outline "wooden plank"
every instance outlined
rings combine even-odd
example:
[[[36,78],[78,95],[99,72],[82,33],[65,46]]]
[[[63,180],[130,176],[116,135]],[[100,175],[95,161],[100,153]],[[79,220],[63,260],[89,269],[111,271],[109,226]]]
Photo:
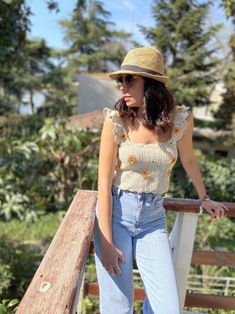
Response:
[[[41,313],[50,314],[75,313],[80,289],[85,261],[87,256],[90,244],[95,216],[96,192],[85,191],[79,190],[72,202],[42,261],[20,304],[16,313],[19,314],[37,314]]]
[[[185,306],[190,306],[202,308],[215,309],[234,310],[235,308],[235,297],[228,296],[210,295],[194,293],[190,293],[188,292],[186,296]]]
[[[84,295],[92,296],[97,297],[99,296],[99,287],[98,282],[95,282],[91,283],[85,282],[84,287]],[[145,295],[144,290],[143,288],[139,288],[135,287],[134,290],[134,300],[137,301],[144,301]]]
[[[235,263],[235,253],[223,252],[200,251],[193,251],[191,264],[206,265],[210,265],[225,266],[234,267]],[[92,239],[91,242],[89,252],[89,254],[94,254],[94,243]]]
[[[185,306],[189,306],[201,308],[215,309],[234,310],[235,308],[235,297],[225,296],[212,295],[202,294],[191,293],[187,292],[186,297]],[[97,282],[93,282],[95,283],[85,283],[85,287],[84,289],[85,295],[96,296],[100,295],[99,294],[99,287]],[[134,291],[134,300],[137,301],[142,301],[143,303],[145,296],[144,289],[142,288],[135,288]]]
[[[227,266],[234,267],[235,263],[235,253],[221,252],[201,251],[194,251],[192,257],[192,259],[191,264],[208,265]]]
[[[164,198],[164,208],[165,206],[166,210],[170,210],[180,212],[185,212],[198,213],[199,211],[199,201],[197,200],[190,199],[170,198]],[[229,211],[224,212],[226,213],[224,214],[229,217],[235,217],[235,203],[222,202],[228,207]],[[204,213],[208,214],[204,209],[203,213]]]

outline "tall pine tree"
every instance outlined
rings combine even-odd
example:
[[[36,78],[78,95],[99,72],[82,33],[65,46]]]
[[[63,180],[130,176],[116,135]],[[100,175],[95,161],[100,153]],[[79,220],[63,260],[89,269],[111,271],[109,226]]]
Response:
[[[170,78],[169,88],[174,94],[178,105],[186,104],[192,107],[197,106],[204,106],[210,104],[209,93],[209,86],[215,81],[217,76],[216,65],[218,61],[214,55],[216,49],[209,46],[212,37],[218,26],[210,27],[205,23],[209,8],[208,2],[202,4],[195,0],[155,0],[152,7],[152,12],[155,22],[155,27],[148,28],[144,27],[140,27],[146,38],[151,44],[161,50],[164,56],[168,70],[167,73]]]
[[[113,63],[119,65],[126,53],[125,46],[125,40],[129,38],[131,34],[112,30],[113,23],[109,21],[111,13],[105,10],[101,1],[93,0],[78,0],[75,8],[70,19],[59,21],[65,31],[64,39],[69,44],[69,48],[66,51],[66,55],[68,56],[70,68],[76,71],[95,72],[108,72]]]
[[[224,79],[224,83],[226,91],[223,95],[223,99],[222,103],[217,111],[214,116],[217,120],[217,124],[218,128],[220,128],[228,130],[232,130],[234,138],[235,134],[235,78],[235,2],[231,0],[232,1],[227,1],[223,0],[222,5],[224,6],[227,18],[231,18],[233,23],[234,33],[231,35],[229,44],[231,49],[229,54],[230,60],[231,60]]]
[[[224,94],[223,95],[223,100],[218,110],[215,114],[215,118],[217,118],[219,128],[226,129],[228,130],[233,129],[234,132],[235,130],[235,34],[233,34],[230,39],[231,55],[231,61],[226,74],[224,81],[225,88],[226,90]]]

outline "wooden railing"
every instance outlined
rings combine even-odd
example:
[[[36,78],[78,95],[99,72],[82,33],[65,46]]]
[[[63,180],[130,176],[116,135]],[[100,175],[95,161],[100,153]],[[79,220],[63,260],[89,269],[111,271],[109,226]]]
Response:
[[[16,314],[49,314],[80,313],[80,309],[77,308],[78,301],[82,299],[84,295],[94,295],[98,296],[98,284],[85,282],[83,286],[83,278],[86,261],[89,251],[92,252],[92,236],[95,214],[95,206],[97,199],[97,192],[79,190],[76,195],[69,208],[44,257],[27,290],[17,310]],[[172,248],[174,265],[180,292],[181,306],[189,306],[210,308],[235,309],[235,297],[207,295],[186,292],[189,269],[192,259],[192,264],[226,265],[230,266],[234,265],[235,258],[235,254],[231,253],[209,252],[195,252],[192,254],[199,208],[199,203],[195,200],[175,199],[166,198],[164,201],[164,207],[168,210],[173,210],[178,212],[170,238]],[[144,300],[144,295],[143,288],[135,288],[135,300]],[[225,214],[231,217],[235,217],[235,203],[225,203],[231,211]]]

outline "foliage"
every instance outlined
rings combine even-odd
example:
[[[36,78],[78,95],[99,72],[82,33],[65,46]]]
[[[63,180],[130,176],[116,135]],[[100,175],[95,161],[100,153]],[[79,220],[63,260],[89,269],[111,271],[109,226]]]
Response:
[[[7,299],[3,299],[0,304],[0,314],[10,314],[15,312],[14,310],[13,312],[13,307],[17,305],[19,301],[16,299],[11,300]]]
[[[53,212],[57,210],[66,210],[75,193],[78,188],[96,188],[97,184],[97,160],[99,141],[99,136],[91,131],[70,129],[66,123],[66,119],[58,119],[48,118],[34,134],[18,138],[13,131],[10,137],[3,137],[1,141],[0,154],[1,152],[0,167],[1,178],[0,183],[0,215],[4,216],[6,220],[16,217],[32,221],[45,212]],[[3,132],[11,132],[8,128],[7,124]],[[19,122],[25,122],[23,118]],[[25,132],[27,135],[27,127]]]
[[[50,213],[42,216],[37,220],[33,224],[26,221],[20,221],[15,218],[10,220],[6,222],[4,221],[0,221],[0,238],[6,238],[12,242],[17,241],[31,243],[42,243],[43,245],[49,243],[53,238],[59,226],[65,212],[64,211],[60,211],[56,213]]]
[[[214,199],[220,201],[235,202],[235,196],[233,192],[233,187],[235,183],[235,159],[216,159],[201,155],[198,157],[200,164],[201,170],[208,193]],[[197,193],[193,187],[192,183],[188,178],[184,170],[179,161],[178,161],[174,169],[169,190],[169,194],[175,197],[188,198],[198,198]]]
[[[152,8],[152,13],[155,23],[155,27],[140,27],[146,38],[152,45],[160,49],[163,54],[168,69],[167,74],[170,79],[169,87],[176,99],[178,105],[187,104],[193,107],[207,105],[210,103],[209,94],[209,87],[216,79],[216,67],[218,60],[214,57],[215,50],[208,45],[219,26],[206,27],[206,19],[208,15],[209,7],[209,2],[200,3],[193,0],[174,0],[162,1],[154,0]]]
[[[5,238],[0,238],[0,262],[1,268],[5,271],[0,273],[0,280],[0,299],[11,298],[16,298],[14,297],[20,298],[22,297],[32,278],[42,257],[40,247],[26,244],[22,244],[18,241],[11,241]],[[6,264],[8,266],[6,269]]]
[[[7,79],[7,73],[9,69],[13,66],[18,65],[22,62],[22,50],[26,42],[26,34],[29,29],[30,23],[29,16],[30,18],[31,12],[29,7],[24,0],[18,0],[16,1],[0,1],[0,18],[1,16],[0,31],[1,35],[0,40],[0,44],[1,48],[0,55],[1,80]]]
[[[221,3],[221,7],[222,5],[225,9],[226,16],[229,17],[235,16],[235,1],[233,0],[222,0]]]
[[[31,14],[30,7],[26,5],[25,0],[18,0],[14,1],[0,1],[0,44],[1,48],[0,53],[0,102],[1,106],[0,115],[4,112],[11,112],[15,110],[14,100],[9,92],[5,87],[11,85],[13,78],[12,72],[18,67],[21,67],[21,65],[24,60],[23,52],[26,44],[26,35],[28,30],[30,26],[30,22],[29,18]]]
[[[60,23],[65,31],[64,39],[69,44],[69,48],[65,52],[68,57],[69,65],[70,70],[75,74],[74,70],[78,71],[93,72],[107,72],[109,69],[109,63],[120,64],[126,52],[124,45],[124,40],[129,39],[130,35],[124,32],[111,30],[113,23],[109,21],[110,16],[110,12],[105,10],[101,1],[94,0],[84,1],[77,1],[75,8],[69,20],[61,20]]]
[[[217,118],[217,126],[218,128],[227,129],[231,129],[231,128],[235,129],[235,108],[234,104],[235,100],[235,33],[231,36],[230,40],[231,54],[231,60],[224,82],[226,91],[223,95],[223,100],[218,110],[215,114],[215,118]],[[235,22],[234,25],[235,27]]]
[[[53,65],[49,72],[45,73],[42,79],[42,83],[45,90],[44,92],[45,100],[44,106],[38,109],[36,113],[44,117],[68,117],[72,115],[76,114],[78,88],[77,84],[72,82],[69,76],[69,72],[67,68],[63,67],[63,61],[60,61],[60,57],[54,52],[52,52],[52,56],[59,59],[57,65]]]

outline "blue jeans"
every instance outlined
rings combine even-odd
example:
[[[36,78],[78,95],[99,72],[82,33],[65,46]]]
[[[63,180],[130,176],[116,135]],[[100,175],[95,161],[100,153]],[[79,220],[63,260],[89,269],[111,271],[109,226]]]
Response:
[[[105,270],[102,264],[100,237],[100,232],[98,224],[98,206],[97,204],[94,231],[94,240],[96,269],[100,293],[100,314],[133,314],[133,259],[135,258],[143,283],[146,297],[143,306],[143,314],[180,314],[179,298],[169,242],[166,227],[166,219],[165,210],[163,206],[163,199],[161,195],[149,193],[137,193],[119,189],[113,185],[112,190],[113,200],[112,223],[113,243],[123,252],[127,264],[119,263],[122,273],[113,276]]]

